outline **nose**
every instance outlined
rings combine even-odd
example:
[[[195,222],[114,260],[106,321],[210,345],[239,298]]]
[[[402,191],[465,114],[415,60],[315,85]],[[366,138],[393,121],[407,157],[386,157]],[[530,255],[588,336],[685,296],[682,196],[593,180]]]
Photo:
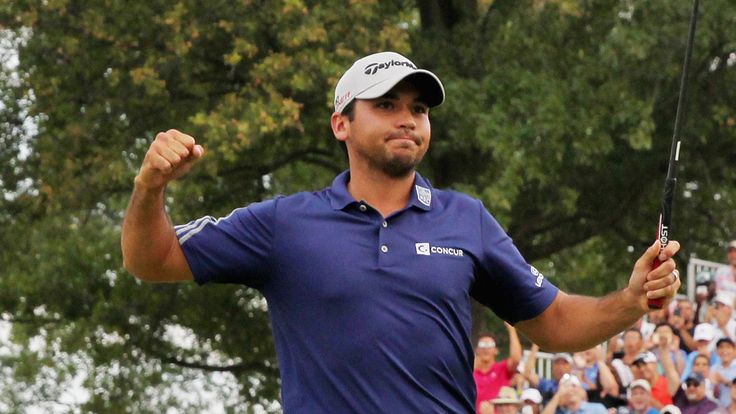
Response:
[[[416,122],[412,109],[411,105],[402,105],[400,110],[397,116],[397,128],[403,128],[413,130],[416,128]]]

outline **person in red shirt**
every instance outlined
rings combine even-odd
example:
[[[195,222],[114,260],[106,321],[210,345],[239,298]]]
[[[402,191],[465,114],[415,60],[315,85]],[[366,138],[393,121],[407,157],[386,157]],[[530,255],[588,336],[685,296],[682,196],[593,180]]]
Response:
[[[492,400],[498,396],[501,387],[509,385],[512,378],[516,371],[522,356],[522,349],[517,332],[514,327],[505,322],[509,337],[509,357],[499,362],[496,359],[499,352],[493,337],[489,335],[483,335],[479,337],[475,351],[475,360],[473,376],[475,380],[477,392],[476,407],[477,412],[481,413],[481,405],[487,405]]]

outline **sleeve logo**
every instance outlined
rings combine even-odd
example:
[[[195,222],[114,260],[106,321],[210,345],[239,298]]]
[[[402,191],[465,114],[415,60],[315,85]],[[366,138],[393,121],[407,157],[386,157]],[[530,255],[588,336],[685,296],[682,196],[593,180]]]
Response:
[[[542,284],[544,279],[544,275],[540,272],[533,266],[530,266],[530,270],[533,277],[536,277],[536,280],[535,285],[540,288]]]

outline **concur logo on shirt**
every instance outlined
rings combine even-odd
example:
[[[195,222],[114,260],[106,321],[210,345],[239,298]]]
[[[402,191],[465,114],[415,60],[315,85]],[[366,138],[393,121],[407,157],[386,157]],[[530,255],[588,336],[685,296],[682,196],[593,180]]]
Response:
[[[464,256],[463,250],[458,248],[454,248],[437,246],[433,246],[429,243],[423,242],[425,243],[415,243],[416,254],[419,255],[429,256],[432,254],[437,254],[455,256],[460,257]]]

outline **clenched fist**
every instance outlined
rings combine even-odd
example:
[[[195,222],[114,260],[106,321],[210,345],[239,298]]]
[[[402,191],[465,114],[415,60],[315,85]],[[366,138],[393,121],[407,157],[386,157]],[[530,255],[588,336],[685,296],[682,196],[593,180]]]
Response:
[[[194,138],[174,129],[158,133],[146,154],[138,174],[135,179],[136,186],[140,186],[149,190],[155,190],[163,188],[169,182],[181,176],[190,170],[193,164],[204,155],[204,150],[202,146],[196,143]]]

